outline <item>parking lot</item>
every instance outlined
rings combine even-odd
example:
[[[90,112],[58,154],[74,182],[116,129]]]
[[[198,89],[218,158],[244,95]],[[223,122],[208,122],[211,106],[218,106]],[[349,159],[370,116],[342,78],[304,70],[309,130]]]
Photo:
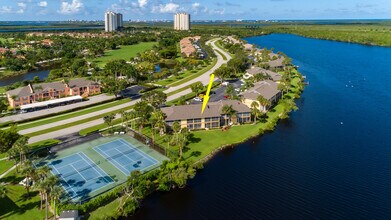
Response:
[[[221,86],[216,89],[212,91],[211,90],[209,102],[215,102],[226,99],[225,97],[225,93],[227,86]],[[234,86],[235,89],[240,89],[243,83],[243,82],[238,79],[234,79],[236,80],[227,80],[228,83]],[[201,101],[196,101],[193,99],[190,104],[199,104],[203,102]],[[237,94],[239,93],[238,91]]]

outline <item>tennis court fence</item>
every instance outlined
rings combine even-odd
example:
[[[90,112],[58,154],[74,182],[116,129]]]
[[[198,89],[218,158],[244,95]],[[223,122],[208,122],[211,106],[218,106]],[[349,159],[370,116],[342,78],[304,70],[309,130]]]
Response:
[[[156,143],[153,143],[152,139],[130,128],[128,134],[131,136],[135,139],[146,145],[152,149],[162,154],[163,155],[170,157],[175,157],[179,156],[178,152],[175,151],[171,149],[167,149],[160,145]]]

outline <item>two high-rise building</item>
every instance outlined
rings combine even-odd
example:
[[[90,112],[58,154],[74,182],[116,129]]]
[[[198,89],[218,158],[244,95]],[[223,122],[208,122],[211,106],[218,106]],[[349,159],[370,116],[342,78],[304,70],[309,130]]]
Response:
[[[110,11],[105,13],[105,31],[108,32],[112,32],[117,31],[121,28],[123,27],[123,15],[119,13],[115,13],[115,12]]]
[[[184,13],[176,13],[174,16],[174,29],[177,30],[190,30],[190,14]]]

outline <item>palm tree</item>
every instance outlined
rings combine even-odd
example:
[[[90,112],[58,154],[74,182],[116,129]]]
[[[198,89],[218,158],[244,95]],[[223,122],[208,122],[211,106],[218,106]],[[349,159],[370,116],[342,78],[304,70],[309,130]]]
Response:
[[[50,196],[53,201],[54,218],[55,220],[56,218],[57,212],[56,208],[56,203],[60,198],[63,192],[61,187],[56,185],[56,186],[53,187],[50,193]]]
[[[183,151],[183,149],[186,145],[188,138],[189,134],[189,130],[187,128],[183,128],[182,130],[181,128],[180,134],[179,145],[180,151],[180,155],[178,156],[182,157]]]
[[[230,97],[231,100],[234,96],[235,94],[235,89],[233,85],[231,84],[230,84],[226,87],[225,94],[226,95]]]
[[[227,125],[229,120],[231,117],[231,116],[235,114],[237,112],[233,109],[232,105],[224,105],[222,109],[222,113],[226,116],[224,116],[225,120],[225,125]]]
[[[201,82],[197,82],[195,83],[190,86],[193,93],[195,93],[196,96],[198,96],[204,88],[203,84]]]
[[[173,130],[175,135],[176,141],[175,143],[179,142],[178,141],[178,135],[181,129],[181,126],[178,121],[175,121],[172,125],[172,130]]]
[[[42,183],[45,182],[41,179],[34,184],[34,189],[38,191],[40,196],[40,210],[44,209],[43,208],[43,201],[45,200],[44,193],[45,189],[45,185]]]
[[[113,113],[111,114],[110,114],[106,116],[103,118],[105,123],[108,125],[110,130],[112,131],[113,120],[115,119],[115,114]]]
[[[35,170],[32,165],[31,161],[27,160],[23,163],[22,172],[22,174],[25,176],[26,180],[25,185],[24,185],[26,189],[28,198],[29,198],[29,191],[31,186],[30,183],[35,178],[36,174]]]
[[[43,179],[47,177],[51,169],[50,167],[46,166],[41,166],[43,167],[39,167],[36,171],[38,177],[43,180]]]
[[[51,192],[58,182],[58,177],[56,176],[50,176],[44,180],[42,184],[43,184],[45,199],[45,216],[47,220],[48,218],[48,212],[49,198],[48,198]]]
[[[159,110],[152,113],[152,118],[153,118],[155,123],[154,124],[154,129],[160,130],[159,131],[159,133],[161,137],[164,133],[166,129],[165,118],[165,117],[164,113],[160,110]]]
[[[165,148],[165,156],[167,156],[167,151],[170,147],[171,136],[170,135],[166,135],[164,138],[164,141],[168,142],[167,143],[167,148]]]
[[[126,112],[123,110],[120,111],[121,119],[121,125],[123,126],[125,120],[124,120]]]
[[[6,188],[4,183],[0,183],[0,198],[4,198],[6,195],[8,191],[7,188]]]
[[[29,151],[28,140],[29,138],[25,136],[21,136],[13,145],[12,147],[16,149],[19,153],[20,158],[20,162],[23,163],[26,158],[26,155]]]
[[[14,160],[14,164],[16,167],[16,171],[18,174],[18,168],[17,163],[18,165],[18,159],[19,153],[17,149],[13,147],[11,148],[7,151],[7,155],[9,159],[13,159]]]
[[[267,107],[270,106],[271,103],[268,101],[270,100],[268,100],[261,95],[260,94],[257,98],[257,100],[259,103],[263,108],[263,112],[267,111]]]
[[[259,103],[255,101],[254,100],[251,104],[251,113],[254,117],[254,123],[255,125],[257,121],[257,117],[258,118],[260,114],[259,107]]]

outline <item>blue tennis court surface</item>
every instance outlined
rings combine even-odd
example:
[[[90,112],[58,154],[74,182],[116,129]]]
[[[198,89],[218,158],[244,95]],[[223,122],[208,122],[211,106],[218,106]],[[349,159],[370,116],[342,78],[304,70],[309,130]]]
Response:
[[[88,196],[89,193],[99,189],[105,186],[114,182],[112,178],[110,177],[99,167],[89,158],[83,153],[80,152],[75,154],[62,158],[55,160],[47,165],[51,168],[51,172],[59,177],[61,184],[73,200],[83,199],[81,198]]]
[[[126,141],[122,139],[118,139],[111,142],[106,143],[93,148],[103,157],[111,163],[127,176],[134,170],[138,170],[142,171],[158,163],[158,161],[153,158],[149,156]]]

